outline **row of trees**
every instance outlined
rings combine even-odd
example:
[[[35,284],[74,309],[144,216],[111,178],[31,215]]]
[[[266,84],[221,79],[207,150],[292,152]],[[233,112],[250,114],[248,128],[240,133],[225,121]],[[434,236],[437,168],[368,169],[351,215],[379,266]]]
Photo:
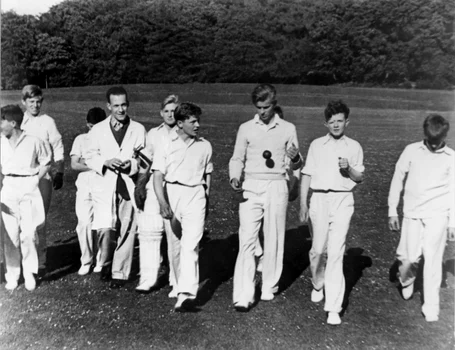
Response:
[[[253,83],[263,81],[279,83],[318,84],[351,84],[397,86],[412,84],[425,88],[445,88],[455,85],[455,2],[451,0],[332,0],[66,0],[38,17],[17,15],[13,12],[2,13],[1,59],[2,71],[1,85],[3,89],[16,89],[27,83],[36,83],[42,86],[56,87],[90,85],[145,83],[231,82]]]

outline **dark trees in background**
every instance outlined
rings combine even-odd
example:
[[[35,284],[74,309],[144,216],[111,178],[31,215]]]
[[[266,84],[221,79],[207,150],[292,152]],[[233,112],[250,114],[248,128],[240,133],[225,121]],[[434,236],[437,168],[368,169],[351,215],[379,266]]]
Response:
[[[370,86],[416,86],[420,88],[447,88],[455,85],[455,42],[453,26],[455,22],[455,3],[451,0],[378,0],[374,1],[348,0],[342,1],[300,0],[66,0],[39,17],[17,15],[12,12],[2,13],[1,59],[2,71],[2,89],[16,89],[28,82],[53,87],[109,84],[215,82],[250,83],[263,82],[313,84],[356,84]]]

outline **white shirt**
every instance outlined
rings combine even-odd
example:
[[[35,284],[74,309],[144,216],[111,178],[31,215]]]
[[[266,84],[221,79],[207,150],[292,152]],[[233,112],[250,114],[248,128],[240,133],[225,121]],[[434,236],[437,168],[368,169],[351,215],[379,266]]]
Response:
[[[89,138],[88,133],[84,133],[77,136],[74,141],[70,153],[70,157],[75,156],[85,159],[85,154],[88,148]],[[88,187],[92,179],[100,176],[96,172],[92,170],[84,171],[78,174],[78,180],[75,184],[79,187],[80,185]]]
[[[27,135],[24,131],[19,138],[14,148],[11,145],[9,141],[5,136],[1,135],[1,170],[2,174],[7,175],[7,174],[33,176],[39,174],[40,168],[50,164],[51,160],[51,155],[50,150],[42,140],[34,136]]]
[[[412,218],[425,218],[443,215],[449,215],[449,227],[455,227],[455,170],[455,154],[454,150],[446,146],[432,153],[422,141],[407,145],[395,166],[395,170],[390,189],[388,198],[389,212],[389,216],[398,216],[397,210],[405,176],[407,175],[406,183],[404,187],[404,202],[403,213],[405,217]]]
[[[39,115],[35,117],[31,116],[26,110],[21,126],[21,129],[27,132],[27,134],[35,136],[46,142],[50,144],[53,154],[53,159],[55,162],[60,161],[64,159],[64,149],[61,135],[58,130],[55,123],[54,119],[49,116],[45,114]]]
[[[289,158],[286,154],[286,150],[294,144],[297,149],[299,147],[295,125],[282,119],[276,114],[268,124],[263,123],[257,114],[253,119],[242,124],[239,129],[237,134],[234,152],[229,164],[229,173],[230,179],[236,178],[240,180],[243,171],[245,174],[245,179],[261,179],[265,180],[284,179],[287,177],[287,170],[289,167]],[[262,153],[267,150],[271,152],[272,166],[268,167]],[[300,168],[300,161],[294,164]]]
[[[164,123],[148,131],[146,138],[146,154],[153,162],[153,157],[159,147],[166,143],[168,138],[170,137],[171,133],[175,128],[173,128],[170,130],[166,127]]]
[[[363,151],[361,145],[356,141],[344,135],[339,139],[334,139],[330,134],[314,140],[310,145],[305,165],[301,171],[302,174],[311,176],[310,188],[314,190],[331,191],[351,191],[357,184],[350,177],[346,177],[341,174],[339,166],[339,158],[344,158],[348,159],[349,165],[356,170],[363,173],[365,169],[363,163]]]
[[[193,139],[187,144],[181,138],[174,128],[164,146],[157,149],[152,166],[152,170],[157,170],[164,174],[165,181],[171,183],[178,183],[183,185],[192,187],[205,184],[204,175],[213,172],[212,155],[212,148],[209,142],[202,138]]]

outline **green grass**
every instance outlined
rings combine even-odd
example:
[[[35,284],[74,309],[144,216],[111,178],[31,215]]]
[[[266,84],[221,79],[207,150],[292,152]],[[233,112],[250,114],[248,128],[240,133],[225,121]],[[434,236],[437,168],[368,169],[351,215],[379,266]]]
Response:
[[[429,111],[438,111],[449,119],[453,127],[448,139],[450,146],[455,147],[455,114],[453,110],[453,93],[444,92],[293,86],[278,86],[279,100],[284,108],[286,119],[296,124],[302,153],[306,153],[310,142],[325,133],[322,114],[324,106],[329,99],[342,97],[352,108],[348,135],[362,143],[365,153],[366,181],[355,190],[356,209],[348,236],[345,272],[351,290],[348,307],[339,327],[326,326],[323,305],[310,303],[311,287],[307,253],[311,243],[306,230],[298,223],[298,203],[294,202],[289,205],[282,292],[271,302],[260,302],[247,314],[236,313],[232,307],[232,270],[236,252],[236,236],[238,228],[238,205],[228,183],[227,167],[239,124],[252,117],[254,111],[249,101],[250,85],[138,85],[126,87],[131,92],[131,113],[149,129],[160,122],[158,116],[159,102],[166,94],[174,92],[201,105],[204,112],[202,119],[203,134],[213,144],[215,169],[210,215],[206,224],[209,235],[201,250],[201,311],[196,313],[178,314],[172,311],[175,300],[167,298],[168,285],[148,295],[139,295],[134,292],[136,281],[132,281],[124,289],[113,291],[94,274],[84,277],[78,277],[79,258],[74,207],[76,174],[70,170],[67,159],[64,188],[54,194],[49,221],[49,259],[51,273],[35,292],[29,293],[21,286],[11,294],[0,287],[0,349],[312,349],[454,349],[454,275],[447,272],[447,287],[441,289],[441,311],[439,323],[427,324],[421,314],[420,291],[406,303],[388,278],[399,236],[387,230],[387,193],[395,162],[406,144],[421,139],[421,123]],[[85,87],[45,91],[44,111],[55,118],[63,135],[67,154],[76,135],[84,130],[86,111],[93,106],[104,106],[105,87]],[[2,92],[2,105],[21,102],[19,92]],[[455,247],[451,243],[446,250],[445,259],[453,271]]]

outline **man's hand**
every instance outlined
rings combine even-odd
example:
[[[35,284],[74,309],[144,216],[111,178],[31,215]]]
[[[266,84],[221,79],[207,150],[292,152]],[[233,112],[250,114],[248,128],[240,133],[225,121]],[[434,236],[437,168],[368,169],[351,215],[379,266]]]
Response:
[[[234,191],[238,193],[243,192],[243,190],[240,182],[237,178],[233,178],[230,182],[230,184]]]
[[[292,143],[291,147],[286,150],[286,154],[294,163],[298,161],[300,157],[299,154],[299,149]]]
[[[302,223],[307,224],[309,221],[309,210],[307,205],[301,205],[300,211],[299,214],[299,218]]]
[[[398,216],[392,216],[390,217],[389,218],[389,223],[388,221],[389,227],[389,229],[392,231],[399,231],[400,229],[400,225]]]
[[[165,219],[172,219],[173,215],[173,213],[168,203],[160,203],[160,215]]]
[[[63,184],[63,173],[61,172],[57,172],[54,177],[53,180],[53,188],[54,190],[58,190],[62,188]]]
[[[447,232],[447,237],[448,241],[453,242],[455,241],[455,227],[448,227]]]
[[[113,171],[119,170],[123,163],[120,159],[115,158],[111,158],[113,159],[106,160],[104,164],[104,166]]]
[[[127,160],[123,162],[122,163],[119,167],[119,171],[122,173],[128,174],[131,170],[131,161],[129,160]]]
[[[348,171],[350,167],[349,164],[349,163],[347,158],[343,158],[339,157],[339,165],[340,169],[347,171]]]

